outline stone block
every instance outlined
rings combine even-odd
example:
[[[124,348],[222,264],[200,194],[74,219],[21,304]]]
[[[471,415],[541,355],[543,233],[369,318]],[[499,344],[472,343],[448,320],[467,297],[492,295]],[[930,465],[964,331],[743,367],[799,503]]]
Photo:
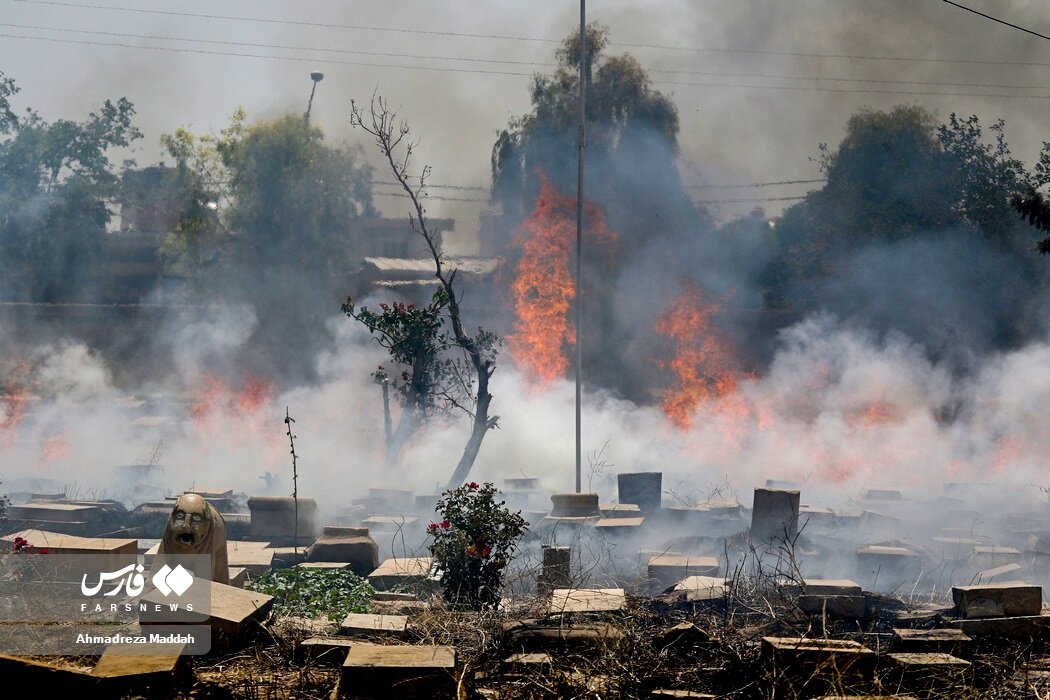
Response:
[[[300,645],[301,650],[310,658],[318,662],[328,664],[338,663],[340,665],[344,662],[349,649],[355,644],[361,643],[357,641],[340,637],[316,636],[303,640]]]
[[[432,574],[432,559],[428,557],[416,557],[414,558],[393,558],[385,560],[372,572],[368,576],[369,581],[376,590],[389,590],[397,586],[403,586],[412,591],[425,592],[438,590],[438,581]]]
[[[670,649],[676,652],[683,652],[695,647],[701,646],[711,642],[708,634],[691,622],[684,622],[659,632],[653,638],[653,646],[658,650]]]
[[[397,515],[386,515],[378,514],[367,517],[361,520],[362,527],[378,534],[393,534],[403,531],[409,533],[414,533],[418,527],[420,520],[417,516]]]
[[[662,472],[641,472],[639,473],[622,473],[617,475],[618,491],[618,499],[621,504],[636,504],[644,515],[660,509],[662,498]]]
[[[269,547],[269,542],[247,541],[227,541],[227,553],[228,565],[232,568],[244,568],[250,575],[257,576],[261,575],[272,569],[275,551]]]
[[[645,521],[645,517],[616,517],[606,518],[604,517],[595,522],[595,527],[597,531],[612,537],[627,537],[639,532]]]
[[[868,545],[856,549],[858,570],[863,574],[862,580],[866,588],[880,590],[891,590],[906,583],[914,583],[922,572],[922,559],[918,553],[905,547],[881,545]]]
[[[354,637],[370,637],[375,636],[397,638],[404,638],[407,631],[408,617],[401,615],[382,615],[350,613],[341,621],[339,632],[344,635]]]
[[[864,595],[799,595],[797,603],[799,608],[805,613],[813,615],[827,616],[837,618],[860,620],[867,618],[866,601]]]
[[[102,515],[102,509],[96,505],[77,505],[66,503],[29,503],[20,505],[12,505],[8,507],[8,519],[13,520],[18,520],[30,522],[43,522],[90,523],[99,520]]]
[[[602,648],[617,644],[625,639],[624,633],[618,626],[609,623],[593,621],[583,622],[560,618],[553,620],[518,620],[504,623],[502,627],[501,646],[507,652],[557,651]]]
[[[547,614],[553,615],[582,613],[593,613],[622,612],[626,606],[626,595],[624,589],[616,588],[614,589],[553,589]]]
[[[387,646],[359,643],[351,646],[343,664],[338,693],[340,697],[401,698],[429,698],[454,694],[456,689],[456,648],[449,646]]]
[[[755,489],[750,536],[753,543],[770,544],[774,542],[789,542],[794,540],[797,534],[800,498],[800,492],[795,490]]]
[[[707,699],[716,699],[718,696],[711,694],[683,690],[663,689],[655,689],[649,693],[650,700],[669,700],[678,698]]]
[[[98,680],[98,687],[110,697],[143,696],[153,698],[173,697],[181,686],[185,686],[191,677],[190,656],[183,655],[184,645],[158,645],[157,653],[141,654],[116,653],[107,650],[100,656],[90,675]]]
[[[726,583],[722,578],[707,576],[689,576],[676,583],[670,590],[684,592],[686,602],[697,602],[719,600],[724,599],[726,592]]]
[[[240,567],[231,567],[229,570],[229,584],[234,587],[239,588],[245,588],[249,581],[249,573],[247,569]]]
[[[601,516],[598,497],[597,493],[557,493],[551,495],[552,509],[549,515],[555,518],[589,518]]]
[[[257,540],[267,540],[275,542],[285,542],[294,540],[297,533],[300,543],[308,543],[313,541],[317,534],[317,520],[318,508],[313,498],[298,498],[298,527],[296,528],[296,506],[295,499],[288,497],[270,497],[256,496],[248,499],[247,505],[251,513],[250,530],[250,537]]]
[[[969,586],[957,586],[952,588],[952,595],[956,608],[962,617],[968,619],[1031,616],[1039,615],[1042,608],[1042,587],[1018,583]]]
[[[945,653],[891,653],[887,655],[891,667],[879,675],[884,685],[911,690],[947,690],[966,686],[971,666],[970,662]]]
[[[762,637],[761,653],[773,674],[789,685],[783,691],[811,693],[820,688],[848,686],[870,682],[873,677],[877,658],[875,652],[854,641],[825,639]]]
[[[162,596],[155,591],[142,597],[141,601],[148,604],[148,610],[138,612],[140,625],[159,624],[208,624],[213,630],[213,646],[251,637],[261,626],[273,605],[274,599],[267,595],[197,578],[193,586],[209,585],[208,604],[190,614],[184,612],[170,613]]]
[[[939,653],[950,654],[954,656],[966,656],[972,639],[959,629],[947,628],[938,629],[894,629],[892,637],[892,651],[902,653]]]
[[[669,554],[659,554],[649,558],[647,566],[647,575],[652,591],[663,591],[680,581],[691,576],[716,576],[720,570],[719,561],[714,557],[706,556]]]
[[[103,562],[110,562],[106,566],[113,570],[118,569],[137,558],[138,552],[137,539],[83,537],[44,530],[28,529],[10,533],[0,538],[5,550],[10,551],[16,538],[23,538],[36,550],[46,550],[50,553],[63,554],[81,554],[104,555]]]
[[[981,543],[975,539],[964,537],[934,537],[932,540],[932,550],[937,557],[953,561],[961,561],[970,558],[974,553],[976,547]]]
[[[642,517],[642,512],[638,505],[631,503],[610,503],[608,504],[600,504],[599,508],[603,519],[613,519],[617,518],[634,519]]]
[[[1023,567],[1018,563],[1012,563],[979,571],[977,577],[977,583],[982,584],[995,583],[1016,582],[1019,577]]]
[[[950,627],[960,630],[971,637],[1016,640],[1025,642],[1050,639],[1050,615],[1042,615],[1029,616],[955,620],[949,623]]]
[[[900,490],[893,489],[865,489],[861,495],[861,500],[878,501],[903,501],[903,496]]]
[[[541,571],[537,578],[538,587],[541,593],[547,593],[558,588],[568,588],[571,584],[571,548],[565,547],[543,545],[541,549],[542,553],[542,564]]]

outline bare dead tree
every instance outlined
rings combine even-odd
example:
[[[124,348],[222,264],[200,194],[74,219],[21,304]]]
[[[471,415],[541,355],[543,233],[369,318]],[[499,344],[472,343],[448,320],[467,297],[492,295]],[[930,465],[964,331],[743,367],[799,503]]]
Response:
[[[490,414],[492,396],[489,390],[489,381],[496,368],[495,359],[498,337],[480,328],[476,335],[469,335],[465,329],[461,313],[460,298],[453,287],[458,269],[446,267],[438,242],[428,226],[425,207],[422,202],[426,192],[426,181],[431,169],[425,164],[417,175],[410,173],[411,161],[417,142],[411,141],[409,125],[393,111],[382,97],[373,92],[367,115],[352,99],[350,123],[371,135],[390,168],[392,174],[408,196],[412,206],[408,217],[413,230],[423,239],[434,262],[435,274],[445,299],[444,311],[451,326],[453,344],[464,354],[473,376],[462,384],[468,389],[472,410],[457,403],[456,407],[468,414],[472,421],[471,432],[459,461],[448,483],[448,488],[459,486],[467,479],[487,431],[498,427],[499,416]],[[476,390],[470,389],[476,381]]]

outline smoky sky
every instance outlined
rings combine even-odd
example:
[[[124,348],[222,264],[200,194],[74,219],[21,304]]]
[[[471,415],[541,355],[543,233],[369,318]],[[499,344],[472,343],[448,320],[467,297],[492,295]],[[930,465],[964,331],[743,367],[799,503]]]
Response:
[[[4,22],[50,29],[4,28],[0,48],[0,66],[24,88],[17,105],[35,107],[48,119],[84,114],[107,97],[126,96],[135,103],[145,137],[133,154],[143,166],[160,158],[159,135],[182,125],[203,132],[218,131],[239,104],[252,119],[305,110],[313,68],[325,72],[313,104],[312,119],[334,138],[355,138],[346,122],[350,98],[365,99],[377,88],[409,121],[420,141],[419,158],[434,167],[433,183],[487,186],[491,143],[510,118],[527,112],[529,74],[550,71],[557,45],[579,22],[576,3],[430,2],[246,2],[112,3],[119,11],[1,0]],[[904,0],[659,2],[590,3],[587,18],[610,27],[610,53],[631,52],[650,70],[655,87],[673,96],[681,115],[682,168],[698,186],[819,178],[811,161],[818,143],[838,141],[848,116],[862,107],[887,108],[900,102],[926,105],[940,115],[978,113],[986,124],[1002,116],[1015,154],[1032,160],[1043,138],[1047,107],[1041,66],[1015,64],[1044,61],[1045,42],[939,3]],[[1038,30],[1050,23],[1045,8],[1036,2],[974,0],[973,7]],[[455,216],[461,247],[472,250],[482,203],[434,200],[429,205],[434,216]],[[796,196],[812,184],[745,190],[694,190],[697,200]],[[724,203],[714,211],[724,217],[746,213],[755,203]],[[381,196],[379,205],[389,216],[401,212],[403,200]],[[134,12],[130,9],[240,17],[236,20]],[[367,28],[250,22],[247,17]],[[473,37],[381,31],[376,28],[485,35]],[[177,49],[181,52],[104,46],[99,43]],[[194,52],[283,56],[282,60]],[[785,203],[767,200],[766,210],[777,213]],[[335,51],[359,51],[400,55],[360,55]],[[408,54],[469,60],[408,58]],[[196,43],[138,36],[195,39]],[[273,49],[236,43],[304,48]],[[977,86],[1022,85],[1022,89]],[[407,66],[348,65],[344,62]]]

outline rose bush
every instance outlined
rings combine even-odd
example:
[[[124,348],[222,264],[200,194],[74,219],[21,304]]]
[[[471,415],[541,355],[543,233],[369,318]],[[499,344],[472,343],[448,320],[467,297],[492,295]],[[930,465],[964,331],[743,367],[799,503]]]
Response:
[[[443,518],[428,525],[428,533],[432,539],[429,548],[441,581],[442,594],[447,604],[454,608],[476,610],[490,609],[497,605],[506,568],[521,538],[529,527],[520,512],[511,512],[502,501],[496,501],[498,491],[493,484],[472,482],[442,494],[435,509]]]

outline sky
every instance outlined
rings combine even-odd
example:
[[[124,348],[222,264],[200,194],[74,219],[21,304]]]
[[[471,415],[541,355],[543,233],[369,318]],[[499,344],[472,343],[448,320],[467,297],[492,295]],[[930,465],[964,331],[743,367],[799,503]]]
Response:
[[[457,219],[449,249],[472,253],[478,236],[478,214],[486,199],[492,143],[511,118],[528,112],[530,75],[551,71],[557,46],[579,23],[578,2],[423,1],[227,0],[223,2],[138,0],[0,0],[0,69],[22,87],[15,105],[34,108],[47,119],[81,118],[108,98],[128,97],[137,107],[136,121],[145,135],[131,154],[142,166],[161,160],[160,136],[182,126],[197,132],[217,132],[240,105],[252,120],[305,110],[314,70],[323,71],[310,116],[333,139],[362,143],[376,163],[374,148],[349,126],[349,100],[367,101],[376,91],[408,121],[419,144],[419,163],[432,166],[432,184],[481,189],[433,189],[429,214]],[[724,221],[761,205],[771,217],[819,182],[735,187],[739,185],[820,179],[814,160],[819,143],[838,144],[849,116],[862,108],[886,109],[898,104],[921,104],[940,116],[977,114],[986,125],[1003,118],[1013,153],[1030,164],[1037,157],[1050,111],[1049,42],[935,0],[620,0],[588,3],[587,18],[609,28],[609,54],[632,53],[649,72],[655,88],[672,96],[680,113],[681,168],[694,195]],[[966,0],[969,7],[1050,35],[1050,5],[1034,0]],[[381,195],[375,200],[386,216],[402,216],[405,200]]]

